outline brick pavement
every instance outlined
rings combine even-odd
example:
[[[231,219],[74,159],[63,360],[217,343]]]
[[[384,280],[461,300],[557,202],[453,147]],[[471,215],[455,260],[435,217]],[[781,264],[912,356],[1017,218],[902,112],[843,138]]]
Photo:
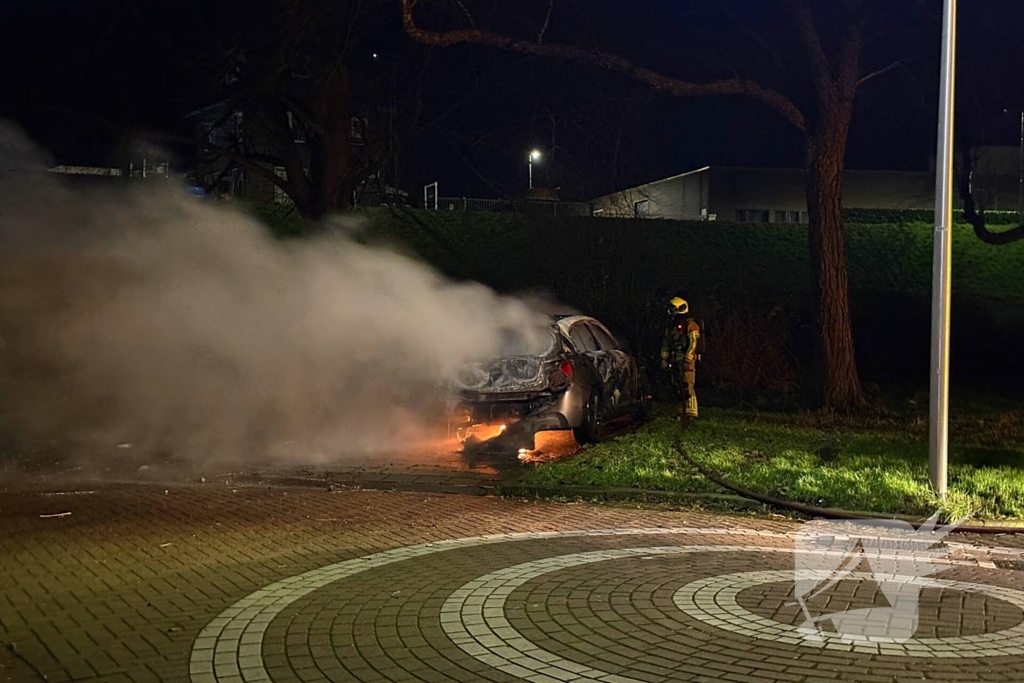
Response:
[[[63,495],[29,491],[0,493],[0,642],[10,647],[0,658],[0,680],[133,682],[352,681],[514,681],[602,680],[606,683],[672,680],[796,681],[837,680],[1024,680],[1023,659],[1005,655],[948,660],[814,649],[716,628],[677,607],[679,589],[717,575],[792,568],[791,535],[799,526],[790,521],[413,493],[271,489],[259,487],[101,485]],[[1015,628],[1024,618],[1018,607],[986,594],[927,588],[922,599],[922,637],[982,637]],[[997,568],[993,560],[1020,559],[1019,551],[984,547],[1017,539],[977,539],[954,554],[959,563],[941,578],[1024,590],[1024,572]],[[748,617],[790,626],[797,617],[786,606],[793,585],[776,580],[739,590],[733,601]],[[876,592],[854,584],[839,586],[826,598],[851,607],[871,603]],[[534,534],[530,536],[449,542],[491,534]],[[634,533],[563,534],[567,531],[629,529]],[[503,577],[481,587],[472,582],[489,575]]]

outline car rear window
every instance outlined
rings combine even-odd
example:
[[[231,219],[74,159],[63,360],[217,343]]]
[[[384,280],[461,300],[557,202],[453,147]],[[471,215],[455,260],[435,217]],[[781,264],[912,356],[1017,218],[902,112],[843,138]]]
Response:
[[[570,338],[574,346],[578,352],[594,352],[600,350],[598,345],[588,327],[585,324],[581,323],[572,327],[570,331]]]
[[[548,356],[554,351],[558,340],[555,332],[552,328],[539,327],[537,328],[510,328],[503,330],[503,334],[500,357],[529,356]]]
[[[590,324],[589,326],[601,349],[605,351],[610,351],[619,350],[619,346],[616,340],[609,332],[599,325]]]

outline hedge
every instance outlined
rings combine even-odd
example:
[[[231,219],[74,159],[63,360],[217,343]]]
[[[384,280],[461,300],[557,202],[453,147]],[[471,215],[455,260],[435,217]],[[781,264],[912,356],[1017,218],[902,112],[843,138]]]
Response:
[[[414,210],[375,209],[364,213],[368,219],[367,234],[374,239],[398,241],[453,277],[478,280],[505,292],[546,287],[571,277],[593,280],[602,276],[616,279],[608,286],[653,292],[662,287],[688,290],[807,294],[810,282],[806,225],[713,222],[657,221],[579,217],[548,218],[506,214],[433,212]],[[852,224],[847,226],[847,257],[851,291],[926,297],[931,290],[932,226],[921,223],[901,224]],[[1004,246],[991,246],[978,240],[969,226],[956,225],[954,231],[954,295],[994,301],[1024,303],[1024,241]]]
[[[929,209],[845,209],[844,214],[845,222],[852,223],[883,224],[934,223],[934,211]],[[1018,212],[998,211],[992,211],[985,214],[988,225],[1004,225],[1017,224],[1019,220]],[[954,221],[958,223],[967,223],[962,212],[958,211],[954,213]]]
[[[712,222],[649,221],[583,217],[540,217],[509,214],[458,213],[383,208],[362,211],[363,230],[355,232],[361,240],[391,244],[413,253],[452,278],[478,281],[505,293],[539,293],[604,320],[638,352],[649,355],[660,342],[666,293],[682,293],[722,329],[708,337],[722,361],[726,350],[757,356],[782,345],[801,375],[810,368],[815,326],[806,225]],[[877,224],[847,224],[847,259],[858,364],[866,381],[927,386],[929,353],[932,229],[927,223]],[[997,247],[978,241],[969,225],[954,226],[953,380],[971,387],[1016,394],[1024,391],[1024,242]],[[723,330],[745,320],[749,328],[742,336],[756,340],[740,345],[739,336]],[[774,333],[761,334],[756,331],[777,329],[780,322],[787,331],[784,340]]]

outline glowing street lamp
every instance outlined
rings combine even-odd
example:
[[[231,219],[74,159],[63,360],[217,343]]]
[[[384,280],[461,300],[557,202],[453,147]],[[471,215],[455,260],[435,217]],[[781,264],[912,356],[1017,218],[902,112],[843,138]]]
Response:
[[[540,150],[534,149],[530,151],[528,156],[529,172],[529,189],[533,190],[532,169],[534,161],[539,161],[542,155]]]

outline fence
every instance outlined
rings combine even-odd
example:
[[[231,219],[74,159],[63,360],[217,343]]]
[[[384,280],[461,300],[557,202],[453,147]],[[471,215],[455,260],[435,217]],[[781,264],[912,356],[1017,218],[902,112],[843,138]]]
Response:
[[[568,202],[537,200],[519,200],[483,199],[460,197],[437,198],[436,208],[441,211],[462,212],[475,212],[508,213],[553,216],[593,216],[593,205],[585,202]]]

